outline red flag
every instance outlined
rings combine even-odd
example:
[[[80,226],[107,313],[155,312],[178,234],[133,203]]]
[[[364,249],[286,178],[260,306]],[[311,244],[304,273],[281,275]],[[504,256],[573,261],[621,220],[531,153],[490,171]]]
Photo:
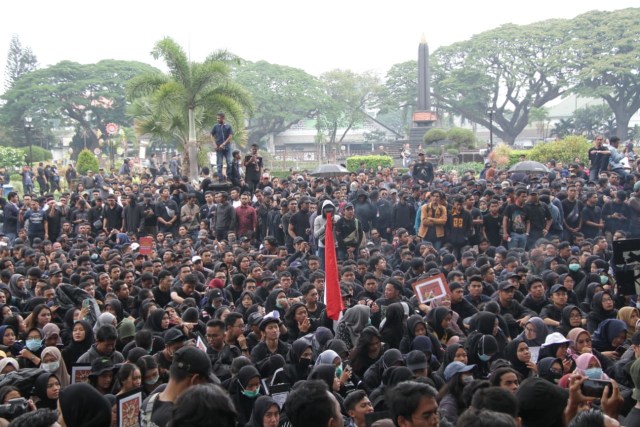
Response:
[[[336,251],[334,240],[332,216],[331,212],[327,212],[326,217],[325,240],[325,294],[326,314],[331,319],[337,321],[343,309],[343,305],[338,277],[338,273]]]

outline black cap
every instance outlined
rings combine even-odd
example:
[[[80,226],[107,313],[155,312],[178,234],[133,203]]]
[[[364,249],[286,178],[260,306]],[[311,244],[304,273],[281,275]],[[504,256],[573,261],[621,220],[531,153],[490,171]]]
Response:
[[[507,281],[504,281],[499,284],[499,290],[502,291],[507,290],[513,288],[515,288],[515,285]]]
[[[263,319],[263,316],[259,314],[261,313],[256,312],[252,313],[248,316],[248,321],[249,325],[253,326],[260,325]]]
[[[296,237],[293,241],[293,244],[297,244],[306,241],[301,237],[300,236]]]
[[[354,209],[354,205],[351,203],[347,203],[344,208],[345,210],[350,209]]]
[[[272,323],[276,323],[279,325],[282,323],[279,317],[274,317],[273,312],[264,316],[260,322],[260,327],[259,325],[260,330],[264,331],[268,325]]]
[[[220,384],[220,380],[213,374],[211,362],[209,358],[205,352],[193,346],[184,346],[173,354],[172,368],[176,367],[190,374],[196,374],[212,383]]]
[[[215,288],[209,292],[209,298],[210,300],[223,299],[224,297],[221,289]]]
[[[550,290],[550,294],[552,294],[561,291],[568,292],[567,288],[564,285],[560,284],[556,284],[552,286]]]
[[[89,375],[90,377],[99,376],[106,372],[113,371],[117,369],[117,368],[109,358],[101,357],[94,360],[91,364],[91,370]]]
[[[187,338],[184,334],[180,329],[172,328],[167,330],[164,334],[164,338],[165,344],[169,344],[187,340]]]

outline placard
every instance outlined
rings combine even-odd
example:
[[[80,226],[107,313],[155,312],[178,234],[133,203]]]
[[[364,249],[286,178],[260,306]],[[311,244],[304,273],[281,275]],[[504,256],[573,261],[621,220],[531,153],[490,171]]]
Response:
[[[140,427],[140,414],[142,403],[142,394],[141,389],[138,388],[129,392],[116,396],[116,402],[118,421],[118,427]]]
[[[443,273],[423,279],[419,280],[413,283],[412,286],[419,303],[424,304],[428,303],[434,300],[442,298],[450,294],[450,293],[447,281]]]
[[[91,364],[79,364],[72,366],[71,372],[71,384],[81,383],[85,382],[89,382],[89,375],[91,371]]]
[[[153,248],[153,238],[148,236],[144,236],[146,237],[140,237],[139,240],[140,247],[139,248],[139,254],[147,256],[151,255]]]

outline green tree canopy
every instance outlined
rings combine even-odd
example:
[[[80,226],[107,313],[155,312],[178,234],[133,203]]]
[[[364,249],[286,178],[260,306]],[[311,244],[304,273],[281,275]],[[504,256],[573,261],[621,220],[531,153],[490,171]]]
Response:
[[[566,89],[567,71],[563,65],[563,44],[567,38],[565,20],[551,20],[524,26],[509,24],[477,35],[468,40],[438,49],[432,57],[434,95],[438,105],[485,127],[490,127],[488,109],[493,110],[493,132],[505,141],[512,143],[529,122],[530,108],[538,108],[561,95]]]
[[[16,139],[20,140],[24,137],[23,120],[25,116],[32,116],[35,128],[48,128],[53,121],[61,121],[64,125],[77,126],[87,132],[87,147],[96,148],[98,138],[95,132],[111,122],[124,126],[131,125],[131,120],[126,114],[125,86],[130,79],[141,73],[155,70],[151,66],[139,62],[108,60],[103,60],[96,64],[84,65],[69,61],[64,61],[52,66],[25,74],[1,97],[7,102],[2,108],[0,118],[4,125],[14,130]]]
[[[576,72],[572,81],[574,92],[586,96],[602,98],[609,106],[615,116],[617,126],[616,135],[623,139],[628,137],[630,119],[640,108],[640,34],[640,8],[631,8],[609,12],[594,11],[581,15],[571,21],[569,34],[571,38],[565,49],[567,53],[565,60]]]
[[[251,95],[255,106],[254,113],[249,117],[247,131],[249,144],[258,143],[268,134],[282,132],[302,119],[314,116],[317,112],[317,106],[322,94],[318,79],[302,70],[281,65],[271,64],[265,61],[245,62],[238,66],[233,74],[236,82],[246,88]]]
[[[133,103],[129,111],[134,118],[134,126],[138,135],[148,134],[157,141],[175,142],[180,151],[192,147],[183,158],[183,171],[189,171],[190,178],[195,178],[191,164],[196,164],[198,146],[208,139],[209,128],[215,123],[216,114],[221,111],[225,112],[227,120],[234,128],[234,142],[241,144],[245,142],[244,124],[245,116],[253,111],[252,99],[245,89],[230,78],[229,62],[234,58],[225,52],[213,52],[203,63],[190,62],[183,48],[170,38],[165,38],[156,43],[151,55],[156,59],[163,59],[168,67],[170,73],[150,72],[141,74],[132,79],[127,87],[127,95]]]

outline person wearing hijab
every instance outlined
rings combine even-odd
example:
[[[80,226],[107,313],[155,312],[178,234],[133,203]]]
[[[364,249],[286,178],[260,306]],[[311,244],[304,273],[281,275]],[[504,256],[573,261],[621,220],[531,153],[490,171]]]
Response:
[[[336,375],[336,371],[334,365],[323,364],[314,366],[314,367],[309,375],[308,380],[319,380],[323,382],[327,385],[328,389],[335,397],[339,404],[343,415],[345,414],[344,405],[344,401],[338,392],[340,389],[340,383],[339,379]]]
[[[374,390],[370,393],[369,397],[374,410],[378,412],[388,410],[386,403],[386,399],[387,391],[392,389],[401,382],[410,381],[416,378],[413,371],[407,367],[403,366],[398,367],[392,367],[386,370],[383,375],[381,384]]]
[[[614,364],[614,361],[604,355],[599,351],[593,347],[593,344],[591,334],[583,328],[573,328],[567,335],[567,339],[570,339],[570,344],[567,353],[571,358],[573,364],[572,369],[575,369],[575,362],[580,355],[585,354],[592,354],[599,360],[601,365],[606,372],[613,368]]]
[[[34,394],[38,399],[35,406],[39,409],[45,408],[48,409],[56,409],[60,391],[61,390],[61,386],[60,382],[54,373],[48,372],[44,372],[37,376],[34,385]]]
[[[95,335],[101,326],[108,324],[112,325],[115,327],[117,323],[117,321],[116,317],[112,314],[108,312],[104,312],[99,315],[95,325],[94,324],[93,331]]]
[[[566,336],[572,328],[577,328],[582,327],[584,315],[578,306],[574,305],[568,305],[563,309],[560,324],[557,329],[562,335]]]
[[[379,329],[383,341],[388,347],[397,349],[404,334],[406,328],[404,319],[405,315],[404,306],[400,303],[393,303],[388,305],[386,311],[386,316]]]
[[[291,343],[297,339],[302,337],[314,331],[316,327],[315,322],[310,319],[305,304],[301,302],[295,302],[289,306],[284,317],[285,323],[287,327],[287,334],[288,342]]]
[[[499,357],[499,352],[498,343],[493,335],[486,335],[479,333],[471,334],[464,344],[467,351],[468,363],[469,364],[477,365],[473,375],[479,379],[485,379],[489,377],[490,371],[490,365],[491,361]]]
[[[522,340],[527,343],[528,346],[533,347],[538,347],[542,345],[548,333],[547,327],[542,319],[538,317],[532,317],[526,322],[524,330],[517,338]]]
[[[553,384],[557,385],[559,381],[563,376],[563,372],[562,359],[551,357],[546,357],[539,360],[537,364],[538,368],[538,373],[539,377],[545,379]]]
[[[596,330],[601,323],[608,319],[616,319],[617,315],[617,311],[614,306],[613,296],[610,292],[605,290],[595,294],[591,303],[591,311],[587,316],[587,330],[592,333]]]
[[[231,385],[229,392],[237,412],[239,425],[245,425],[250,419],[257,397],[260,396],[260,374],[254,365],[249,365],[241,368],[238,373],[235,381]]]
[[[393,366],[404,366],[405,362],[403,357],[399,350],[393,348],[384,352],[381,358],[368,368],[363,377],[363,384],[366,390],[371,391],[375,389],[379,385],[385,370]]]
[[[580,304],[580,308],[587,313],[591,311],[591,305],[593,298],[595,294],[604,290],[603,285],[599,281],[597,275],[594,275],[594,277],[587,276],[585,280],[589,280],[585,286],[585,296],[582,303]]]
[[[482,311],[472,317],[469,323],[469,329],[470,333],[475,331],[484,335],[492,335],[498,344],[499,353],[501,354],[505,347],[508,341],[506,333],[508,330],[502,328],[507,328],[507,325],[502,320],[501,316],[488,311]]]
[[[415,314],[410,316],[407,320],[407,333],[402,339],[400,343],[399,349],[403,355],[404,354],[408,353],[411,343],[416,336],[426,336],[428,331],[427,325],[423,317],[417,314]]]
[[[444,370],[444,379],[447,381],[445,385],[439,392],[437,398],[439,404],[438,408],[442,417],[455,424],[459,416],[466,408],[463,398],[463,391],[466,385],[472,382],[474,378],[472,372],[476,365],[465,365],[460,362],[453,362]]]
[[[617,318],[625,322],[627,326],[627,335],[626,340],[630,341],[632,336],[636,331],[636,323],[640,318],[640,310],[635,307],[623,307],[618,310],[618,314]]]
[[[0,360],[0,375],[4,375],[9,373],[12,372],[17,371],[20,369],[19,364],[17,360],[11,357],[6,357]]]
[[[468,363],[468,359],[467,352],[463,344],[459,343],[448,345],[444,355],[443,361],[438,370],[437,375],[444,380],[444,370],[448,365],[454,361],[459,361],[466,365]]]
[[[58,402],[58,411],[61,419],[67,427],[83,427],[87,426],[96,427],[107,427],[111,426],[111,406],[107,399],[91,386],[87,383],[77,383],[69,386],[60,392]],[[91,411],[86,409],[91,407]]]
[[[308,377],[312,361],[312,345],[305,339],[301,338],[293,342],[291,347],[287,356],[287,362],[286,371],[289,378],[294,383],[300,380],[304,380]]]
[[[276,427],[279,425],[280,417],[280,409],[278,403],[270,396],[259,396],[255,402],[252,414],[250,419],[246,426],[247,427]]]
[[[109,312],[115,316],[118,324],[129,315],[124,311],[121,300],[113,299],[105,303],[105,311]]]
[[[609,378],[603,371],[602,366],[598,358],[593,355],[594,354],[586,353],[579,356],[576,360],[576,367],[573,373],[585,376],[590,379],[603,380],[609,380]]]
[[[615,360],[619,359],[623,352],[616,351],[617,348],[623,344],[626,339],[627,330],[627,326],[624,321],[616,319],[607,319],[601,322],[593,334],[592,339],[594,348],[599,351],[605,356]]]
[[[165,333],[169,326],[169,318],[167,314],[164,309],[159,308],[154,310],[148,315],[147,319],[143,328],[151,331],[153,335],[162,337],[164,333]]]
[[[63,359],[68,373],[71,373],[71,368],[84,353],[90,349],[94,341],[94,334],[91,326],[86,320],[78,320],[73,326],[71,333],[71,341],[62,351]]]
[[[511,364],[513,369],[514,369],[520,374],[523,379],[537,375],[538,370],[537,366],[531,359],[531,353],[528,344],[524,340],[516,338],[509,343],[505,349],[505,357]]]
[[[449,328],[452,318],[452,310],[446,307],[441,306],[429,311],[427,318],[427,323],[431,330],[436,336],[443,347],[446,347],[449,339],[456,334]]]
[[[23,307],[26,302],[32,297],[26,286],[26,281],[25,277],[21,274],[13,274],[10,279],[9,283],[9,287],[13,300],[11,305],[15,305],[19,307]]]
[[[40,367],[45,371],[56,375],[61,387],[64,388],[70,384],[70,376],[64,360],[60,351],[57,347],[45,347],[40,355],[42,360]]]
[[[358,304],[348,309],[338,323],[336,336],[345,343],[349,351],[355,346],[362,331],[365,327],[369,326],[371,313],[369,306]]]

